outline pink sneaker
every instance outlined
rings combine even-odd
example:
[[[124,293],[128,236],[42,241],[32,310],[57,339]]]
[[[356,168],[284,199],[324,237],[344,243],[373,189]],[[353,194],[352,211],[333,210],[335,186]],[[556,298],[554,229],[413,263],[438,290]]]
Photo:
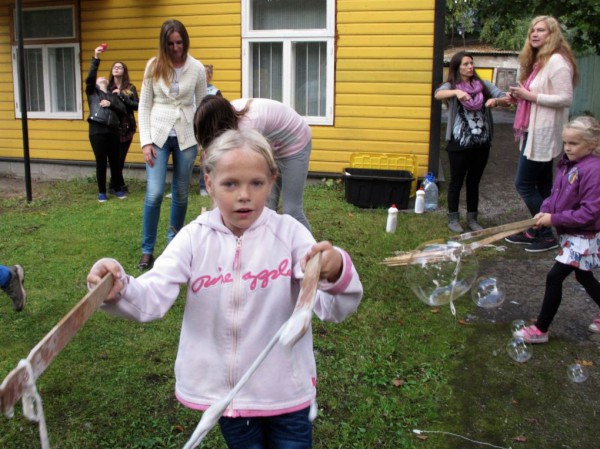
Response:
[[[544,343],[548,342],[548,332],[545,333],[540,331],[535,325],[531,325],[523,328],[523,329],[514,332],[512,336],[522,338],[528,343]]]
[[[597,316],[589,326],[589,328],[588,326],[589,331],[596,333],[600,333],[600,315]]]

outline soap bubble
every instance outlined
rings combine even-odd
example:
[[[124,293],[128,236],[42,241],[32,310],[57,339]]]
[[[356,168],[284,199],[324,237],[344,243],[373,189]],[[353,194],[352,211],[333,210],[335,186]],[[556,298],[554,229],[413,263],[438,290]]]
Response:
[[[494,308],[499,306],[504,302],[505,296],[503,289],[502,289],[499,281],[494,277],[482,277],[477,278],[471,290],[471,295],[472,299],[477,306],[484,308]]]
[[[577,363],[568,366],[567,371],[568,376],[570,380],[576,383],[581,383],[588,379],[589,374],[588,369],[584,366]]]
[[[405,271],[405,279],[416,296],[426,304],[432,306],[440,306],[456,299],[468,292],[476,278],[478,273],[478,262],[474,255],[465,251],[463,245],[455,242],[445,243],[426,243],[416,249],[424,252],[435,251],[441,253],[441,257],[436,260],[429,260],[425,258],[419,263],[408,265]]]
[[[511,323],[511,333],[513,334],[516,332],[522,330],[525,326],[526,328],[526,324],[525,320],[519,319],[515,320]]]
[[[515,362],[523,363],[527,361],[531,358],[532,354],[532,349],[531,345],[527,343],[524,339],[519,337],[515,337],[510,340],[507,345],[506,348],[508,354]]]

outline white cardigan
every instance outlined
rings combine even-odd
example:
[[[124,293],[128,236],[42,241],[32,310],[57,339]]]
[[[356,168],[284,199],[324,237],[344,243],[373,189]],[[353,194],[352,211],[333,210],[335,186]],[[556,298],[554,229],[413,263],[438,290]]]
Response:
[[[525,158],[533,161],[544,162],[550,161],[559,155],[562,150],[562,130],[568,120],[570,107],[573,97],[573,68],[567,60],[560,54],[554,54],[540,71],[531,84],[530,91],[538,93],[537,103],[532,103],[531,107],[527,141],[524,151]]]
[[[193,125],[193,119],[197,106],[206,94],[207,88],[205,69],[201,62],[188,55],[179,80],[179,95],[175,98],[169,95],[170,87],[161,79],[155,83],[149,73],[149,67],[155,58],[151,59],[147,64],[144,76],[144,80],[141,92],[138,111],[140,135],[140,142],[142,147],[152,143],[161,148],[166,141],[173,126],[177,135],[180,150],[184,150],[197,144],[194,134]]]

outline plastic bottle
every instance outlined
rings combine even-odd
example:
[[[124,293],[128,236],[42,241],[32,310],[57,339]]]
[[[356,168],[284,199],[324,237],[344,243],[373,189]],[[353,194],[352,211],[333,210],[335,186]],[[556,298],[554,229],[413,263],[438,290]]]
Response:
[[[425,193],[424,202],[424,207],[425,211],[435,211],[438,207],[439,195],[439,191],[437,186],[435,182],[435,178],[432,173],[428,173],[422,185]]]
[[[386,232],[391,233],[395,233],[397,226],[397,222],[398,210],[395,205],[394,203],[388,210],[388,214],[386,226]]]
[[[416,192],[415,207],[415,213],[420,214],[424,213],[425,196],[425,192],[422,187]]]

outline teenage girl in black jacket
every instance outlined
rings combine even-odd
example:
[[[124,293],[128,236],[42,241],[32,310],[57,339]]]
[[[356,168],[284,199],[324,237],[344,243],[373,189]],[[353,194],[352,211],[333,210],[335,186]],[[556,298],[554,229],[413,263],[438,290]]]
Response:
[[[121,118],[126,114],[126,109],[124,104],[117,95],[108,92],[108,80],[102,77],[96,78],[100,62],[99,55],[104,51],[104,47],[100,46],[95,49],[94,57],[92,60],[89,73],[86,79],[86,92],[90,114],[88,118],[89,126],[89,137],[96,160],[96,174],[99,194],[98,199],[100,203],[107,201],[106,190],[106,179],[107,159],[111,170],[111,175],[115,189],[115,195],[120,199],[127,198],[123,191],[124,183],[120,161],[120,135],[119,126]]]

